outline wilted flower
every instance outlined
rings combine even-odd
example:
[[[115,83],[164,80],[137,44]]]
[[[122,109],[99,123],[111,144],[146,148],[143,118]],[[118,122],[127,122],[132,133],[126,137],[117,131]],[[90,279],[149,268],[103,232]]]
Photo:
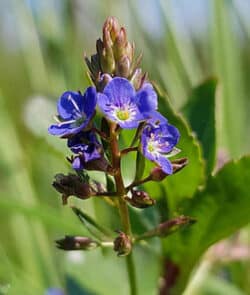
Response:
[[[178,141],[180,136],[177,128],[167,123],[162,123],[164,124],[160,124],[156,127],[148,123],[144,128],[142,132],[141,139],[141,150],[144,156],[161,167],[164,173],[169,174],[173,174],[173,168],[171,162],[166,158],[175,154],[174,148]]]
[[[96,193],[89,183],[85,182],[83,182],[79,176],[72,174],[65,175],[63,174],[58,174],[56,175],[55,176],[55,180],[52,185],[56,190],[62,194],[63,202],[65,204],[67,203],[67,199],[69,196],[73,196],[77,197],[81,199],[86,199],[93,195],[97,194]]]
[[[53,135],[57,135],[63,137],[67,137],[70,135],[75,134],[82,130],[86,129],[95,111],[96,101],[96,91],[94,87],[88,87],[83,96],[81,93],[77,92],[68,91],[63,94],[58,101],[57,107],[58,115],[58,123],[49,127],[49,133]]]
[[[102,150],[101,146],[96,137],[95,133],[91,132],[92,131],[89,131],[85,132],[81,132],[68,139],[68,146],[71,150],[73,153],[80,154],[84,157],[85,162],[86,162],[97,159],[101,157]]]
[[[144,191],[140,191],[134,190],[132,192],[132,196],[131,198],[127,197],[125,198],[128,203],[134,207],[143,209],[152,206],[156,203],[156,201],[150,197],[148,193]]]
[[[103,155],[102,154],[100,158],[88,161],[86,161],[84,155],[82,154],[78,154],[77,156],[73,156],[70,158],[68,158],[68,159],[72,165],[72,168],[76,170],[83,170],[83,169],[87,170],[91,170],[107,172],[111,172],[112,170],[109,163]]]
[[[125,78],[116,77],[110,81],[104,89],[102,93],[98,93],[98,99],[97,103],[101,110],[106,116],[110,120],[117,123],[122,128],[126,129],[130,129],[138,127],[140,121],[144,120],[151,117],[155,115],[157,107],[157,96],[151,84],[146,82],[143,86],[137,93],[131,83]]]

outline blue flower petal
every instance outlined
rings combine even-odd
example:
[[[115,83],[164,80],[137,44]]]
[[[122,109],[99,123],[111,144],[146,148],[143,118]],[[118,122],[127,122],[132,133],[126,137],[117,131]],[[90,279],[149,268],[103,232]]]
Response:
[[[48,132],[52,135],[60,136],[64,136],[64,135],[68,134],[70,126],[69,122],[68,124],[58,125],[60,124],[56,125],[52,125],[48,128]]]
[[[80,156],[76,156],[78,157],[75,157],[72,163],[72,168],[76,170],[82,170],[84,167],[81,160]]]
[[[168,120],[163,115],[156,111],[153,111],[149,113],[145,113],[144,116],[144,117],[148,118],[147,122],[155,127],[156,127],[163,124],[167,124]]]
[[[58,101],[57,107],[58,113],[63,120],[68,120],[74,118],[74,117],[76,114],[77,113],[81,113],[83,110],[83,97],[80,93],[71,91],[66,91],[68,92],[64,92]]]
[[[173,168],[171,163],[168,159],[163,156],[161,156],[157,159],[156,163],[157,162],[162,169],[164,173],[165,172],[167,174],[172,174],[173,172]]]
[[[96,90],[94,87],[88,87],[84,94],[83,99],[83,107],[84,113],[85,113],[87,117],[91,117],[93,114],[94,113],[97,101],[97,97]]]
[[[110,81],[104,89],[103,93],[108,97],[109,101],[117,105],[117,106],[121,106],[122,104],[127,103],[131,101],[131,98],[135,96],[135,91],[132,85],[127,79],[123,78],[116,77]]]
[[[101,158],[101,156],[100,152],[97,148],[96,146],[92,145],[90,146],[88,146],[88,147],[84,153],[83,152],[85,162],[87,162]]]
[[[143,132],[141,138],[141,143],[142,153],[145,157],[151,161],[155,161],[155,157],[150,151],[149,153],[148,146],[148,142],[149,138],[147,133]]]
[[[74,121],[73,123],[69,123],[63,122],[56,125],[51,125],[48,130],[51,135],[54,135],[62,137],[66,137],[70,135],[75,134],[86,128],[90,120],[85,120],[80,126],[72,127],[75,125]]]
[[[149,113],[154,111],[158,108],[158,104],[157,95],[153,88],[153,86],[149,83],[144,83],[143,87],[137,92],[136,97],[137,102],[139,110],[143,113]]]
[[[109,97],[108,98],[105,94],[101,93],[98,93],[97,96],[97,103],[100,109],[103,113],[108,115],[110,112],[110,107],[112,104],[112,102]]]

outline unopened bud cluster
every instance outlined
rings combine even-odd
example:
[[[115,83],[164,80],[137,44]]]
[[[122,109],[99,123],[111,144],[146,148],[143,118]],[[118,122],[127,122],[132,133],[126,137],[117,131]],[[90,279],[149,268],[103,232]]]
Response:
[[[103,34],[102,39],[97,39],[96,46],[97,53],[93,55],[89,58],[85,57],[86,62],[90,72],[90,76],[97,89],[103,89],[112,78],[116,76],[125,78],[131,80],[131,81],[137,91],[141,87],[147,75],[143,74],[140,68],[138,68],[141,58],[141,54],[135,59],[135,45],[127,40],[127,34],[125,28],[121,27],[115,17],[109,17],[104,24],[103,29]]]

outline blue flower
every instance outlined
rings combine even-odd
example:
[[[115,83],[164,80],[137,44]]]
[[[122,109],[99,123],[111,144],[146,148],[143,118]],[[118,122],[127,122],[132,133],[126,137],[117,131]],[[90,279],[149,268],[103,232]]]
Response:
[[[130,129],[138,127],[139,122],[148,118],[155,115],[158,106],[157,99],[157,95],[154,90],[150,83],[145,83],[137,93],[131,83],[125,78],[116,77],[109,82],[104,89],[102,93],[98,93],[98,98],[97,103],[100,109],[109,120],[119,124],[121,128]]]
[[[173,170],[171,162],[166,158],[175,154],[180,150],[175,148],[180,136],[179,132],[177,128],[169,124],[165,121],[160,123],[157,125],[148,123],[144,128],[141,135],[141,150],[144,156],[151,161],[159,165],[166,174],[172,174]]]
[[[81,155],[81,157],[83,157],[85,162],[88,162],[92,160],[98,159],[101,157],[102,149],[100,144],[97,139],[96,135],[92,131],[88,131],[86,132],[81,132],[68,139],[68,146],[71,150],[73,153]]]
[[[91,119],[95,112],[96,103],[97,99],[96,95],[96,91],[94,87],[90,87],[85,91],[84,95],[78,92],[66,91],[68,92],[63,93],[58,102],[57,106],[59,123],[50,126],[48,130],[50,134],[59,136],[63,137],[67,137],[78,132],[87,128]]]

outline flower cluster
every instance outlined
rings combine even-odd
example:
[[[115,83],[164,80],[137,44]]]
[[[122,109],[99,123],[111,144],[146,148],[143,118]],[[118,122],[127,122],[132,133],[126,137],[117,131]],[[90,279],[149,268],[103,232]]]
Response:
[[[178,159],[171,162],[169,158],[177,154],[180,150],[176,148],[180,135],[178,129],[169,123],[167,119],[158,111],[158,99],[157,94],[149,80],[139,67],[140,58],[134,59],[134,45],[128,42],[125,29],[120,27],[116,19],[111,17],[105,22],[103,30],[103,40],[97,39],[97,53],[92,56],[90,60],[86,57],[86,62],[89,69],[89,75],[93,82],[94,86],[88,87],[84,93],[71,91],[64,92],[58,101],[56,123],[49,127],[49,133],[67,140],[67,145],[72,154],[68,159],[76,173],[67,175],[57,174],[53,185],[62,195],[64,204],[66,204],[68,197],[72,195],[83,200],[96,196],[109,198],[111,202],[119,207],[121,219],[126,221],[125,232],[119,232],[119,237],[115,240],[114,249],[120,255],[127,255],[131,251],[133,242],[127,209],[128,205],[143,209],[152,206],[157,202],[141,189],[141,185],[148,181],[161,181],[166,177],[182,169],[187,163],[187,159]],[[152,162],[155,166],[146,178],[136,178],[129,186],[125,187],[121,169],[121,158],[130,152],[136,152],[138,156],[143,157]],[[114,191],[109,191],[108,187],[90,179],[87,172],[89,170],[103,171],[113,182]],[[119,140],[124,129],[134,130],[134,137],[130,145],[121,150]],[[74,243],[80,239],[66,239],[67,245],[60,240],[59,246],[66,248],[83,249],[81,245],[76,247]],[[80,238],[81,242],[90,240]],[[118,202],[111,200],[116,197]]]
[[[83,96],[80,92],[66,91],[60,98],[58,102],[58,123],[50,126],[49,131],[52,135],[57,135],[64,138],[68,138],[68,146],[71,150],[76,155],[72,161],[72,167],[77,170],[86,169],[86,163],[98,160],[105,160],[102,146],[98,140],[96,134],[97,130],[94,123],[94,117],[97,107],[109,124],[116,124],[122,129],[137,129],[141,122],[145,124],[141,131],[140,144],[140,151],[149,160],[156,163],[167,174],[172,174],[173,169],[168,157],[172,155],[180,136],[178,130],[173,126],[167,123],[167,119],[162,116],[157,110],[157,95],[152,86],[149,82],[144,82],[141,88],[137,92],[134,88],[131,82],[127,79],[119,77],[113,77],[107,84],[102,92],[96,92],[95,87],[88,87]],[[109,166],[107,162],[106,168]]]

